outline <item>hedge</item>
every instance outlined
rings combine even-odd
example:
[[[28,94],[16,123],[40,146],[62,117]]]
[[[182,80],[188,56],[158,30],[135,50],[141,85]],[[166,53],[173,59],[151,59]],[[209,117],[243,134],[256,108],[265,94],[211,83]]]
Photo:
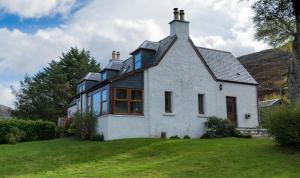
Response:
[[[0,143],[5,143],[7,142],[6,138],[8,134],[10,134],[11,131],[16,128],[26,133],[24,137],[21,141],[29,141],[42,140],[51,139],[55,137],[55,129],[56,125],[52,122],[39,120],[27,120],[13,119],[9,119],[7,120],[0,120]]]

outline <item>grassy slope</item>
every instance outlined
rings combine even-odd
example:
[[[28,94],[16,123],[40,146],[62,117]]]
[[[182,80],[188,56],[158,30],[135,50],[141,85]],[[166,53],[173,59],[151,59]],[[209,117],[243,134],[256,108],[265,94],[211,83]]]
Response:
[[[105,142],[80,141],[72,139],[59,139],[47,141],[30,142],[13,145],[0,145],[0,177],[5,176],[46,177],[76,177],[81,176],[86,177],[91,176],[114,177],[118,176],[131,177],[197,177],[202,176],[209,177],[213,176],[226,177],[294,177],[300,176],[300,153],[289,153],[275,146],[271,140],[263,139],[249,139],[228,138],[224,139],[198,140],[171,140],[149,139],[134,139]]]

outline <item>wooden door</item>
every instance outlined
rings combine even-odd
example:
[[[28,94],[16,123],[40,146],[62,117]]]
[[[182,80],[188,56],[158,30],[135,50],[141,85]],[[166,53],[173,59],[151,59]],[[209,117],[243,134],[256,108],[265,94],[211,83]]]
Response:
[[[227,95],[226,99],[227,111],[227,117],[236,127],[237,125],[237,119],[236,104],[236,98],[234,97],[228,97]]]

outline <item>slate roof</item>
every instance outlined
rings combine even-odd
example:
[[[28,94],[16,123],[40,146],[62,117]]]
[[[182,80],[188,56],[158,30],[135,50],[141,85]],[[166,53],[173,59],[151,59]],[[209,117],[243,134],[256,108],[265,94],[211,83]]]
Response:
[[[256,81],[243,66],[230,52],[222,51],[211,49],[201,47],[197,47],[198,50],[201,55],[216,78],[218,80],[229,81],[243,83],[254,84],[258,84]]]
[[[130,54],[132,54],[136,51],[140,49],[145,49],[150,50],[157,51],[160,46],[160,43],[159,42],[155,42],[146,40],[147,41],[145,41],[135,50]]]
[[[100,81],[101,81],[101,74],[100,73],[90,72],[88,74],[79,81],[79,83],[83,81],[84,80]]]
[[[69,108],[75,105],[76,105],[77,102],[76,99],[74,99],[69,103],[68,108]]]
[[[123,65],[123,61],[122,60],[112,59],[111,59],[109,63],[104,69],[105,71],[105,69],[116,70],[120,70],[121,69]]]
[[[281,100],[279,99],[270,99],[272,100],[259,101],[259,104],[258,104],[260,108],[267,107],[279,104],[281,103]]]

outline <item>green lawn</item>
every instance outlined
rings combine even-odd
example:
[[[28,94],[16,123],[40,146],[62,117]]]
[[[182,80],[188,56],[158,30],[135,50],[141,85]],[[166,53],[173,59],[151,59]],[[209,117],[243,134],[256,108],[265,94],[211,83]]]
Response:
[[[22,143],[15,145],[0,145],[0,177],[10,176],[33,177],[300,177],[300,154],[279,148],[270,139],[244,139],[234,138],[218,139],[172,140],[150,139],[131,139],[105,142],[87,141],[81,141],[69,138],[45,141],[41,141]]]

